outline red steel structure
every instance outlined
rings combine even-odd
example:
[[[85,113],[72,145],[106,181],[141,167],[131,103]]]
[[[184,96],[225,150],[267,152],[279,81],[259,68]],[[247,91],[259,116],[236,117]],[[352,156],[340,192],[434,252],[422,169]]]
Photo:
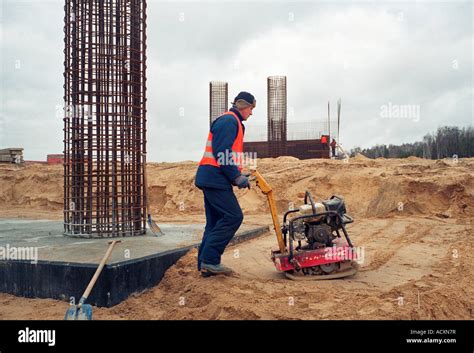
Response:
[[[64,234],[69,236],[88,237],[108,237],[140,235],[146,233],[146,186],[144,182],[144,167],[146,157],[146,0],[65,0],[65,44],[64,99],[65,103],[64,126]]]
[[[63,164],[64,162],[64,156],[61,154],[48,154],[47,157],[47,164]]]

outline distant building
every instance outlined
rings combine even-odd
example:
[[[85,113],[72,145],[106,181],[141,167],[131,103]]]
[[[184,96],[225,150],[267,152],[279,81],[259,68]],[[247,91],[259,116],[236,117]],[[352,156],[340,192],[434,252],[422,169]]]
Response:
[[[6,148],[0,150],[0,162],[3,163],[12,163],[19,164],[24,162],[23,157],[23,148]]]

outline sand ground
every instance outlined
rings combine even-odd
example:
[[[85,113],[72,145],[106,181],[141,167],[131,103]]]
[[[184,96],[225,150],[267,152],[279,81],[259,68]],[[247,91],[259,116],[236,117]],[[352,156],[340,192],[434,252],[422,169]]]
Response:
[[[276,271],[270,259],[270,250],[276,247],[275,235],[271,233],[227,249],[222,261],[236,270],[236,276],[202,278],[196,270],[196,251],[191,252],[169,269],[158,286],[133,296],[113,308],[94,308],[95,319],[474,319],[474,260],[472,255],[474,248],[473,222],[474,214],[474,159],[432,161],[415,158],[389,160],[385,159],[370,160],[358,155],[347,163],[339,161],[309,160],[302,161],[289,157],[258,160],[258,168],[274,189],[279,212],[283,212],[292,201],[296,207],[302,202],[305,190],[310,190],[316,198],[326,198],[332,194],[344,195],[348,211],[356,220],[348,229],[354,244],[364,248],[364,261],[356,276],[340,280],[305,282],[290,281]],[[33,164],[25,167],[0,165],[0,217],[15,217],[61,219],[62,215],[62,167]],[[152,164],[148,167],[152,209],[158,222],[204,222],[201,192],[192,185],[196,166],[194,162]],[[0,293],[0,319],[61,319],[69,303],[48,299],[28,299]],[[236,191],[248,224],[270,224],[271,220],[264,195],[255,189]]]

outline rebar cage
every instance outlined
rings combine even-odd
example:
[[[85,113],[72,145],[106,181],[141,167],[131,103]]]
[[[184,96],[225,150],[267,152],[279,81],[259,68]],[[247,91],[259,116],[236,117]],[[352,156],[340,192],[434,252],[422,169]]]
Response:
[[[215,81],[211,81],[209,86],[210,88],[209,94],[210,98],[210,125],[220,116],[227,111],[228,107],[228,83],[226,82]]]
[[[267,135],[269,148],[271,157],[286,155],[287,122],[287,91],[286,76],[270,76],[267,80],[267,117],[268,121],[267,126]]]
[[[146,233],[146,186],[144,180],[144,165],[146,161],[146,0],[65,0],[65,43],[64,100],[65,104],[64,125],[64,234],[69,236],[88,237],[111,237],[140,235]]]

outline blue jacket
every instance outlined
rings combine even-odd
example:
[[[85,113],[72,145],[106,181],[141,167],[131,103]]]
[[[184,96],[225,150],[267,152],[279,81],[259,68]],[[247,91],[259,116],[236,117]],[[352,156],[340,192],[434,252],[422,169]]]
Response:
[[[236,165],[222,165],[219,167],[208,165],[203,165],[198,167],[195,179],[195,185],[199,188],[214,188],[228,190],[232,190],[232,182],[241,174]],[[220,153],[226,153],[230,154],[232,152],[232,148],[231,148],[238,133],[238,123],[232,115],[228,114],[226,115],[222,115],[213,122],[210,131],[213,133],[212,146],[214,156],[216,156]],[[245,133],[245,128],[242,117],[237,109],[231,108],[230,110],[235,113],[239,119],[243,129]]]

